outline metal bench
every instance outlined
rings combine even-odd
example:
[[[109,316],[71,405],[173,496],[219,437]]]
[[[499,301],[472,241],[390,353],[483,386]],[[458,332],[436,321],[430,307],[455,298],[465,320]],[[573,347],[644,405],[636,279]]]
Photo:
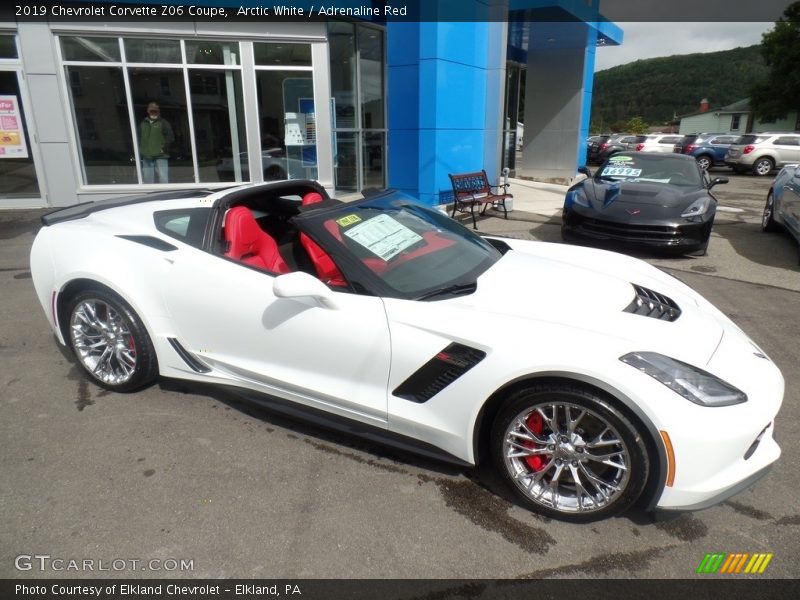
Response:
[[[479,214],[483,215],[489,206],[502,207],[507,220],[507,209],[505,203],[506,198],[513,198],[512,194],[505,193],[509,184],[491,185],[488,180],[485,170],[478,172],[459,174],[449,174],[453,189],[454,198],[452,214],[453,219],[457,210],[463,213],[468,212],[472,215],[473,228],[477,229],[475,214],[475,206],[482,207]],[[497,193],[493,192],[493,188]]]

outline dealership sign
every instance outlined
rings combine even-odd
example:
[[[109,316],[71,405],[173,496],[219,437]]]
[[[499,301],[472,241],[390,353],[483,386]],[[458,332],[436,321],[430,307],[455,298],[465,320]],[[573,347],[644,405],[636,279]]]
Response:
[[[28,150],[25,139],[22,119],[19,108],[19,104],[17,96],[11,95],[0,95],[0,159],[5,158],[29,158]]]

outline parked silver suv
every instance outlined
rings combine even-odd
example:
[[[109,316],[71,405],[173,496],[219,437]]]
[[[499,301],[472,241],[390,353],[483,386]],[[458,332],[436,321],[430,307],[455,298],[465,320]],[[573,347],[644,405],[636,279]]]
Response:
[[[729,148],[724,160],[726,165],[731,167],[738,173],[750,170],[756,175],[767,176],[775,167],[779,168],[791,163],[800,163],[800,133],[787,133],[763,132],[743,135]]]

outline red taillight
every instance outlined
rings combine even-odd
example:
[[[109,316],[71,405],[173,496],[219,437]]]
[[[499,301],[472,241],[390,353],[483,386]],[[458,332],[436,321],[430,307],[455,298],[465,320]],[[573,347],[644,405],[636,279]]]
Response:
[[[686,146],[685,146],[683,150],[684,153],[691,153],[697,147],[694,145],[690,144]]]
[[[641,151],[643,149],[644,145],[644,143],[638,143],[636,147],[636,151]]]
[[[755,146],[753,145],[748,145],[743,148],[743,154],[747,154],[751,152],[755,149]]]
[[[602,143],[601,145],[600,143],[599,150],[601,151],[607,149],[608,145],[608,143]]]

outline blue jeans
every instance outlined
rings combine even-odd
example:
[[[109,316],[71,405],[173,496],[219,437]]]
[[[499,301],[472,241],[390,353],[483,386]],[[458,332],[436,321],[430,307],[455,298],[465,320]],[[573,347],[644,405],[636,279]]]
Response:
[[[154,159],[142,158],[142,173],[143,183],[155,183],[154,175],[157,175],[158,183],[168,183],[168,158],[156,158]]]

